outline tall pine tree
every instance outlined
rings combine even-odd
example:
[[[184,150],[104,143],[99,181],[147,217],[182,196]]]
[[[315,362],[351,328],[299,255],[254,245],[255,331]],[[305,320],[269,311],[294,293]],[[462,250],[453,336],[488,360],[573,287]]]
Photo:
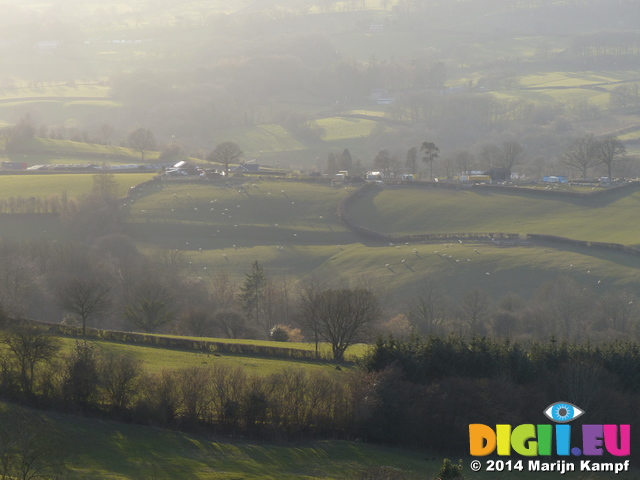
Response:
[[[241,290],[240,296],[243,308],[248,318],[252,319],[256,325],[262,327],[261,320],[261,313],[262,303],[264,296],[264,290],[266,285],[267,279],[262,266],[259,261],[255,260],[252,264],[250,272],[245,274],[246,278]]]

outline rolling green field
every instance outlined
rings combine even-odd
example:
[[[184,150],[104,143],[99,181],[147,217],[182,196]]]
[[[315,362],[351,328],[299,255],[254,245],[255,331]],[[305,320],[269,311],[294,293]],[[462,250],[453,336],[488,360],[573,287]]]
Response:
[[[185,272],[194,279],[208,282],[221,272],[228,273],[235,282],[242,282],[253,261],[260,260],[269,275],[284,276],[294,283],[303,276],[313,274],[330,283],[343,279],[366,282],[386,294],[409,299],[420,282],[435,278],[453,296],[459,296],[479,285],[496,299],[511,291],[529,298],[538,286],[562,274],[569,276],[588,286],[602,290],[640,287],[636,273],[640,263],[637,258],[620,253],[557,245],[539,245],[499,247],[484,243],[441,243],[389,246],[388,242],[367,240],[350,231],[335,214],[339,203],[354,187],[340,187],[297,181],[256,180],[248,178],[243,186],[225,187],[218,183],[166,182],[141,188],[125,207],[130,215],[124,229],[144,252],[151,253],[160,248],[179,249],[185,253]],[[590,199],[545,198],[523,190],[520,195],[493,191],[401,188],[387,188],[377,194],[366,194],[350,209],[353,218],[371,229],[394,234],[414,233],[497,232],[552,234],[582,240],[612,242],[640,246],[636,231],[640,191],[629,189]],[[65,190],[72,196],[88,191],[92,184],[91,175],[60,175],[47,176],[0,176],[0,186],[7,197],[35,192],[57,195]],[[65,233],[54,217],[29,218],[5,214],[0,221],[0,233],[10,238],[63,238]],[[130,186],[151,177],[147,174],[118,174],[122,194]]]
[[[538,286],[562,274],[571,276],[587,286],[603,290],[640,285],[636,275],[640,262],[636,257],[614,252],[541,245],[498,247],[486,243],[394,245],[390,247],[387,242],[366,240],[347,229],[336,216],[337,205],[352,188],[297,182],[247,180],[244,189],[187,183],[165,183],[162,187],[150,186],[129,206],[130,218],[126,230],[148,253],[159,247],[184,250],[188,275],[206,282],[221,271],[241,283],[253,260],[259,260],[270,275],[282,275],[294,280],[311,273],[334,283],[339,279],[364,280],[381,291],[399,298],[410,298],[417,284],[424,280],[436,278],[444,289],[457,296],[479,285],[496,299],[511,291],[528,298]],[[625,190],[589,200],[535,197],[525,190],[519,195],[498,192],[438,189],[388,188],[375,195],[365,195],[351,210],[352,215],[368,228],[391,233],[485,232],[542,233],[565,236],[581,240],[607,241],[633,245],[640,244],[636,237],[640,191]]]
[[[4,102],[10,102],[14,99],[26,98],[49,97],[58,97],[67,99],[67,101],[75,97],[93,97],[96,99],[102,99],[109,96],[110,87],[102,84],[83,84],[69,85],[65,84],[51,85],[29,86],[26,84],[18,82],[11,86],[0,87],[0,98]]]
[[[0,198],[7,199],[11,197],[38,197],[45,198],[52,195],[59,195],[66,191],[69,198],[74,198],[83,194],[90,192],[93,186],[93,174],[23,174],[19,175],[0,175]],[[118,195],[123,197],[131,187],[148,180],[153,177],[156,173],[124,173],[115,175],[118,186]]]
[[[192,480],[265,480],[346,479],[364,467],[389,466],[408,472],[424,474],[424,478],[431,478],[438,470],[442,460],[426,452],[388,448],[343,441],[309,441],[274,444],[236,439],[226,439],[74,416],[50,413],[44,415],[53,425],[65,446],[65,459],[70,471],[70,478],[110,480],[179,479]],[[12,414],[31,414],[31,411],[6,404],[0,404],[0,412]]]
[[[588,199],[547,198],[530,195],[523,189],[522,194],[504,194],[494,190],[488,191],[480,189],[466,190],[442,189],[389,189],[364,196],[352,210],[354,217],[364,225],[375,230],[396,234],[458,232],[493,232],[532,233],[556,235],[582,240],[620,243],[628,245],[640,245],[636,226],[640,220],[640,189],[626,190]]]
[[[325,163],[327,149],[360,148],[369,136],[378,122],[372,120],[356,118],[335,117],[316,119],[315,123],[326,131],[320,140],[304,140],[297,138],[286,127],[275,124],[269,124],[246,127],[237,127],[217,130],[212,137],[212,145],[225,141],[234,141],[239,145],[248,159],[256,158],[259,163],[285,161],[292,163],[304,159],[308,161],[316,159],[316,166],[321,169]],[[375,116],[383,116],[378,111]]]
[[[412,478],[432,480],[442,464],[442,456],[429,451],[393,448],[356,442],[330,440],[269,443],[257,441],[194,434],[69,415],[36,412],[0,402],[0,413],[28,418],[41,423],[42,416],[51,425],[58,439],[65,446],[64,459],[71,479],[79,478],[93,480],[284,480],[346,480],[359,479],[364,469],[384,467],[388,470],[413,474]],[[465,479],[487,480],[496,478],[494,473],[482,472],[473,474],[468,467],[470,459],[463,459]],[[611,474],[603,475],[570,472],[562,476],[571,480],[599,478],[610,478]],[[512,472],[508,477],[526,480],[540,478],[540,473]]]
[[[222,270],[241,283],[253,260],[259,260],[271,275],[284,275],[294,280],[311,273],[332,282],[339,279],[364,280],[385,292],[409,298],[420,281],[436,278],[444,289],[455,297],[479,285],[495,298],[514,292],[529,298],[537,287],[559,275],[568,275],[587,286],[604,290],[640,286],[636,273],[640,263],[636,257],[619,253],[566,247],[534,245],[513,247],[497,247],[486,243],[393,245],[383,242],[365,240],[347,229],[335,215],[338,204],[349,189],[304,183],[263,181],[253,184],[248,182],[245,191],[217,186],[186,184],[167,184],[163,188],[151,187],[130,206],[131,220],[127,226],[129,232],[147,252],[159,247],[185,250],[188,274],[207,282]],[[636,232],[640,190],[624,190],[588,200],[546,198],[523,191],[519,195],[490,191],[400,188],[387,188],[380,193],[364,195],[351,209],[351,214],[362,224],[372,229],[390,233],[434,233],[479,232],[545,233],[583,240],[616,242],[628,245],[640,245]]]
[[[110,352],[129,355],[141,361],[146,372],[157,373],[164,369],[171,370],[193,367],[210,366],[218,364],[243,367],[247,374],[261,376],[279,372],[286,368],[302,368],[306,370],[322,370],[337,374],[343,374],[351,368],[356,368],[352,365],[344,365],[341,371],[337,372],[334,364],[323,362],[281,359],[249,355],[230,354],[224,353],[219,356],[198,352],[186,351],[97,340],[89,340],[98,352],[105,353]],[[314,344],[310,343],[295,344],[291,343],[274,344],[274,342],[242,340],[227,340],[230,343],[250,343],[286,348],[303,348],[310,351],[314,350]],[[354,360],[365,352],[368,347],[364,345],[355,345],[349,349],[346,355],[347,359]],[[77,339],[62,337],[63,349],[70,352],[75,344]],[[320,350],[326,352],[330,350],[328,345],[321,345]],[[221,339],[210,339],[217,342],[226,340]]]
[[[357,238],[344,226],[340,224],[336,214],[337,207],[346,194],[354,189],[302,182],[270,181],[254,181],[249,179],[244,187],[238,188],[226,187],[213,184],[178,183],[166,182],[159,186],[153,185],[139,192],[140,196],[127,206],[130,213],[129,230],[138,240],[151,242],[167,247],[188,250],[247,249],[260,245],[271,246],[292,245],[328,245],[352,242]]]
[[[132,149],[124,147],[86,143],[67,140],[59,140],[35,137],[26,141],[21,145],[24,152],[11,153],[5,152],[6,157],[12,161],[25,162],[30,165],[56,163],[70,164],[75,163],[88,163],[99,164],[104,162],[118,164],[123,164],[140,162],[140,153]],[[145,152],[145,161],[157,160],[160,152]]]

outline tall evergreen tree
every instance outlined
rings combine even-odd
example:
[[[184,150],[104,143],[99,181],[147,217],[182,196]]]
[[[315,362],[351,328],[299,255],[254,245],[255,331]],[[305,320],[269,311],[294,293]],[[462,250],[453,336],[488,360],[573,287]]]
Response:
[[[339,170],[342,170],[349,171],[350,175],[353,168],[353,162],[352,157],[348,149],[344,149],[339,160]]]
[[[245,274],[246,278],[241,290],[240,296],[243,308],[248,318],[252,319],[256,325],[261,326],[261,322],[262,318],[261,313],[262,303],[264,296],[264,291],[267,281],[262,265],[257,260],[252,263],[250,272]]]

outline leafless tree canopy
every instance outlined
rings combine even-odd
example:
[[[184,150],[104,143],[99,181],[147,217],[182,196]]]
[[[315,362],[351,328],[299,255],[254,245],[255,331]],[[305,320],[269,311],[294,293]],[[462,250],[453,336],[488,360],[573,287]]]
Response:
[[[82,323],[83,335],[85,335],[87,322],[91,319],[103,315],[109,307],[110,303],[109,293],[110,289],[103,281],[97,278],[76,276],[67,280],[58,293],[58,303],[61,309],[65,311],[78,316]]]
[[[351,345],[359,341],[366,328],[379,318],[381,311],[376,297],[372,291],[363,288],[345,289],[327,289],[320,294],[317,303],[317,313],[319,325],[318,329],[320,336],[326,340],[331,346],[335,360],[343,360],[346,349]]]

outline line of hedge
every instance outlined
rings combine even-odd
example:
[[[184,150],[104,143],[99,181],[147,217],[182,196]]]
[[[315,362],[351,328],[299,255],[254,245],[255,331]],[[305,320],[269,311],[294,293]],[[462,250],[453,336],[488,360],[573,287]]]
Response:
[[[581,192],[561,191],[553,189],[547,190],[519,186],[488,184],[477,184],[467,185],[459,183],[420,181],[398,181],[390,184],[406,187],[421,188],[430,188],[435,187],[461,190],[462,189],[477,189],[493,191],[504,193],[529,194],[545,197],[581,198],[584,199],[606,195],[623,189],[638,188],[640,182],[634,181],[615,186],[604,188],[599,188],[590,192]]]
[[[640,255],[640,249],[617,243],[585,241],[573,239],[565,237],[551,235],[537,234],[527,234],[527,238],[534,240],[545,241],[555,243],[567,244],[580,247],[589,248],[618,251],[627,254]]]
[[[86,328],[86,338],[97,340],[103,340],[170,349],[175,349],[208,353],[220,353],[255,356],[272,358],[317,361],[332,361],[330,355],[320,352],[320,358],[316,358],[314,351],[286,347],[232,343],[207,340],[199,340],[184,338],[178,338],[140,333]],[[23,320],[29,323],[45,327],[50,331],[63,335],[78,338],[82,337],[82,327],[67,325],[55,324],[34,320]]]
[[[620,185],[604,188],[599,188],[590,192],[584,193],[580,192],[562,191],[553,189],[547,190],[504,185],[493,185],[487,184],[470,186],[474,189],[478,189],[519,194],[531,194],[543,197],[553,197],[576,198],[586,199],[605,195],[625,189],[636,188],[640,185],[640,182],[634,181]]]
[[[147,186],[160,183],[162,179],[160,174],[155,176],[148,180],[139,184],[133,186],[129,188],[125,195],[124,199],[125,199],[131,196],[139,190]]]

